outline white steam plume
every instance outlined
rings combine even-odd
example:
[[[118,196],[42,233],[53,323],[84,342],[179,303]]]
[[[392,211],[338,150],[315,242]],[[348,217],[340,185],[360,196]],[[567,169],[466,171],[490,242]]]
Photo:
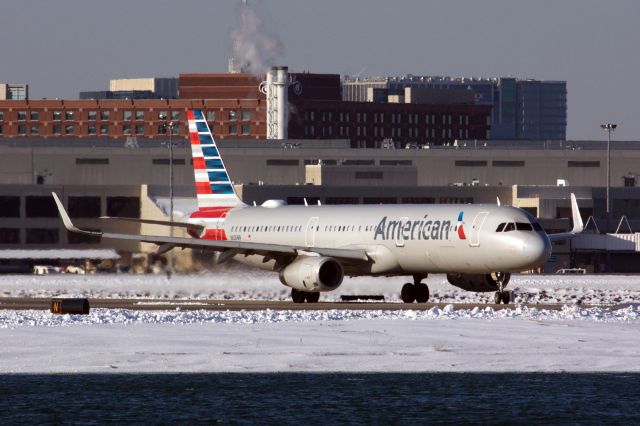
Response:
[[[238,27],[231,32],[232,44],[232,55],[236,64],[236,69],[243,71],[251,72],[256,74],[265,72],[269,67],[274,65],[279,56],[283,54],[283,46],[280,40],[274,35],[267,32],[255,8],[250,6],[246,1],[242,1],[239,6],[238,11]]]

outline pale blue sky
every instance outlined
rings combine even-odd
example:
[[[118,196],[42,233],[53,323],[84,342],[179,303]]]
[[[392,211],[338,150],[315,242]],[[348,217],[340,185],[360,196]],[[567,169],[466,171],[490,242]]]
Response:
[[[282,49],[274,61],[296,71],[326,72],[368,75],[392,75],[513,76],[521,78],[568,80],[568,137],[575,139],[603,138],[599,122],[614,121],[620,125],[615,138],[640,140],[640,28],[640,2],[636,0],[528,0],[446,0],[439,1],[417,0],[249,0],[263,22],[263,32],[280,41]],[[109,78],[152,76],[176,76],[182,72],[225,72],[231,48],[230,34],[238,24],[238,0],[125,0],[3,0],[0,6],[0,82],[29,82],[32,98],[77,98],[79,90],[107,89]]]

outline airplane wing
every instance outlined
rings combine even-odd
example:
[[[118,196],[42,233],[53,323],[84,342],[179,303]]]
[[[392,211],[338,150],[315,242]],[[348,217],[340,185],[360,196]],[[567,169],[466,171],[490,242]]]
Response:
[[[287,255],[295,255],[309,253],[314,253],[339,259],[367,261],[369,257],[365,250],[357,249],[306,247],[300,247],[287,245],[258,243],[238,241],[203,240],[192,238],[145,235],[91,231],[80,229],[73,224],[57,194],[53,192],[52,194],[65,227],[68,231],[76,233],[111,239],[135,241],[155,244],[159,246],[158,254],[164,253],[176,247],[208,250],[223,252],[219,263],[238,254],[244,254]]]
[[[573,225],[573,229],[569,232],[560,233],[552,234],[548,234],[548,238],[552,241],[559,241],[569,239],[574,237],[580,233],[584,230],[584,225],[580,214],[575,195],[574,193],[570,193],[571,201]]]

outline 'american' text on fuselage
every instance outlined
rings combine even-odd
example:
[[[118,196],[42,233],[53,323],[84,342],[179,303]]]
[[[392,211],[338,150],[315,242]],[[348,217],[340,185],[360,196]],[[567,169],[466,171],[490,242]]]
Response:
[[[448,240],[451,226],[451,221],[447,220],[426,220],[429,215],[425,215],[424,218],[417,220],[389,220],[387,216],[384,216],[375,229],[374,241],[380,236],[382,240]]]

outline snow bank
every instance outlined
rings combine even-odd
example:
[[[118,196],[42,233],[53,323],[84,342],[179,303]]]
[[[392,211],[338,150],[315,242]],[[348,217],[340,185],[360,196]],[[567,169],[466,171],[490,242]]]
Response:
[[[258,300],[290,300],[290,290],[279,282],[276,274],[257,270],[239,268],[217,273],[186,276],[175,275],[170,279],[163,275],[127,275],[123,274],[78,276],[70,275],[51,275],[45,276],[11,275],[0,276],[0,297],[52,297],[57,296],[101,298],[215,299]],[[598,275],[572,276],[550,275],[513,275],[508,287],[516,293],[515,303],[573,303],[580,301],[585,304],[615,305],[640,301],[640,276]],[[336,291],[322,294],[321,300],[329,301],[340,300],[340,294],[382,294],[387,301],[400,301],[399,295],[402,284],[408,280],[404,277],[384,278],[361,277],[357,278],[346,278],[342,286]],[[431,294],[430,301],[446,303],[488,303],[493,301],[493,293],[472,293],[451,286],[443,275],[432,275],[425,281],[429,286]]]
[[[640,322],[640,305],[615,310],[600,308],[583,309],[577,306],[565,306],[560,311],[520,307],[509,309],[495,310],[490,307],[456,310],[453,305],[448,305],[442,309],[435,307],[429,310],[415,310],[392,311],[376,310],[372,311],[358,310],[294,311],[275,311],[271,310],[255,311],[145,311],[114,309],[93,309],[89,315],[54,315],[46,311],[28,310],[24,311],[0,310],[0,328],[29,327],[49,327],[78,325],[115,324],[120,325],[143,324],[181,325],[200,324],[267,324],[287,322],[322,322],[365,320],[410,320],[414,321],[476,319],[495,320],[516,318],[537,321],[574,320],[623,323]]]

